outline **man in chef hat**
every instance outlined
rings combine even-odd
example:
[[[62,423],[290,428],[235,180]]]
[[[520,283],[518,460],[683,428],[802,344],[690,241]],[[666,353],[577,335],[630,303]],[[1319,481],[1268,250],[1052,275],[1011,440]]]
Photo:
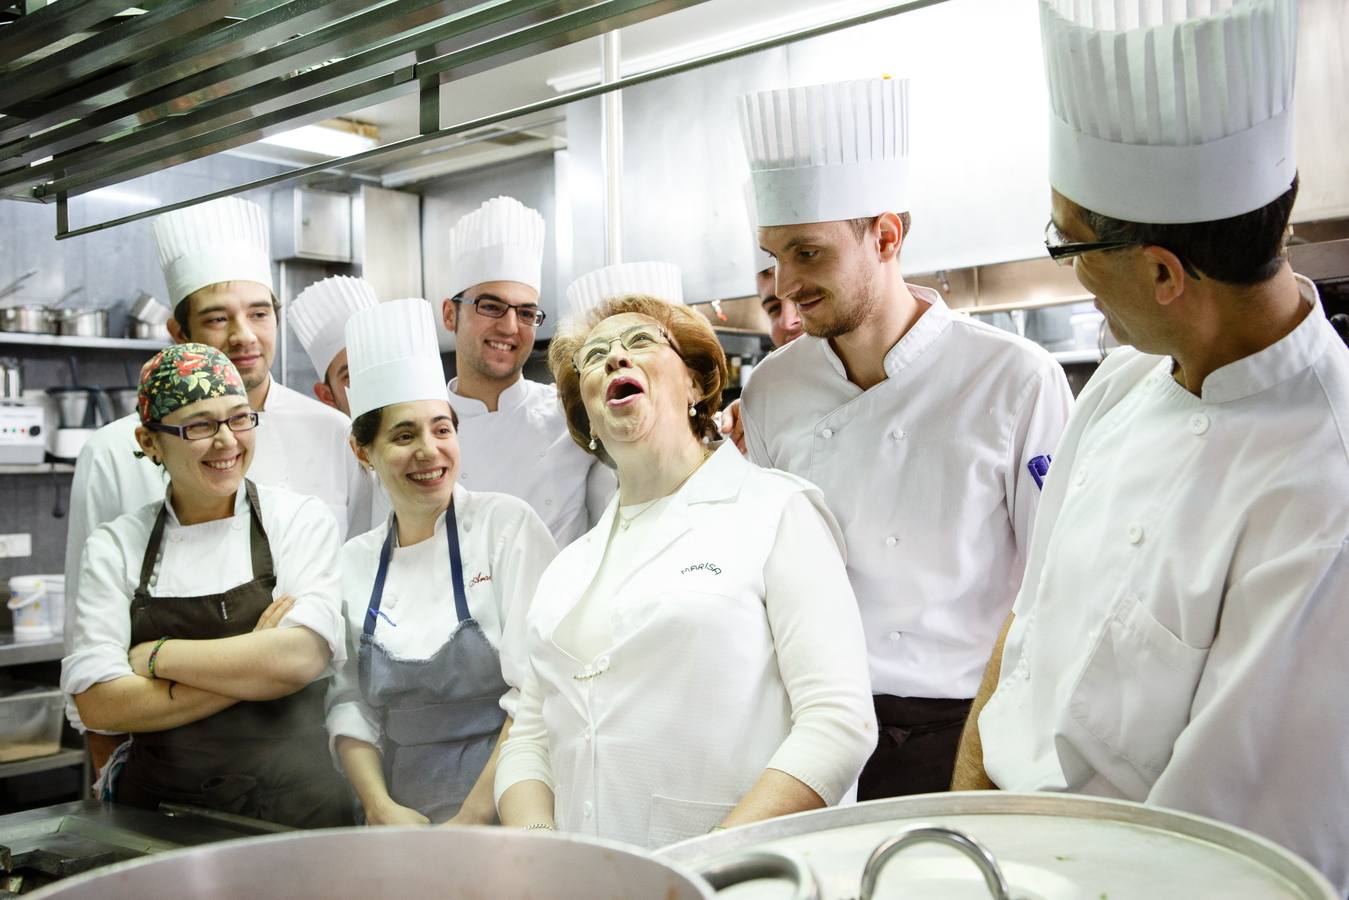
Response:
[[[952,313],[935,291],[905,283],[900,272],[901,248],[909,230],[907,81],[877,79],[762,92],[741,99],[741,119],[754,187],[760,244],[776,261],[776,296],[797,304],[807,335],[774,352],[757,367],[741,406],[748,456],[760,465],[783,469],[817,483],[845,531],[849,571],[864,623],[880,733],[878,747],[859,780],[859,800],[943,790],[949,786],[959,736],[986,661],[1019,583],[1039,492],[1038,465],[1052,453],[1072,400],[1063,371],[1046,352],[1026,340]]]
[[[288,319],[321,380],[313,385],[313,393],[319,401],[348,415],[350,411],[347,394],[350,382],[344,331],[347,320],[357,311],[375,306],[378,302],[372,286],[364,279],[347,276],[333,276],[316,282],[305,289],[289,304]]]
[[[262,414],[250,476],[255,483],[286,488],[323,499],[337,519],[340,532],[346,533],[350,514],[357,511],[359,528],[369,527],[370,481],[353,465],[347,443],[350,421],[340,413],[273,381],[270,372],[275,350],[278,305],[274,296],[266,215],[258,204],[233,196],[157,216],[153,229],[174,315],[167,327],[176,342],[198,341],[225,352],[240,373],[252,408]],[[100,524],[163,498],[166,483],[162,470],[135,455],[137,416],[131,415],[98,429],[81,451],[72,483],[65,565],[68,593],[76,597],[83,549],[88,536]],[[67,704],[68,717],[79,727],[73,704]]]
[[[541,215],[512,198],[501,196],[488,201],[458,221],[450,235],[450,266],[456,294],[442,302],[443,323],[455,336],[455,377],[449,383],[450,399],[459,420],[459,438],[462,450],[461,483],[470,490],[506,492],[525,500],[542,518],[561,548],[585,532],[601,514],[616,485],[610,472],[571,441],[554,386],[523,378],[523,367],[533,349],[537,328],[546,316],[540,305],[545,224]]]
[[[955,786],[1081,792],[1129,799],[1211,816],[1273,838],[1318,866],[1343,895],[1349,891],[1349,710],[1344,701],[1344,650],[1349,634],[1349,353],[1327,322],[1313,284],[1290,270],[1282,245],[1297,186],[1292,143],[1296,0],[1250,0],[1213,5],[1207,16],[1163,18],[1151,2],[1055,0],[1039,4],[1050,94],[1051,256],[1071,263],[1126,348],[1109,355],[1080,395],[1046,482],[1025,579],[1001,651],[994,654],[964,743]]]

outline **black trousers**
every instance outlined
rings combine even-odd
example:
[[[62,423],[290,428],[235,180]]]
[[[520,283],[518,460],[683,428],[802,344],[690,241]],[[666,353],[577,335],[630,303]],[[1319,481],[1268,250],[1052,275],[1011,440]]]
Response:
[[[868,800],[949,790],[960,738],[972,701],[968,699],[907,698],[876,694],[873,699],[879,727],[877,748],[865,766],[859,779],[858,800]]]

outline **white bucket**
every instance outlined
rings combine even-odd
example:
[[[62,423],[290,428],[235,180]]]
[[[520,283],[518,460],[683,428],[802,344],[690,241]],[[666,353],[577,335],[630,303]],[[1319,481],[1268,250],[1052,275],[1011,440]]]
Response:
[[[59,632],[62,621],[64,602],[64,580],[62,576],[34,575],[12,577],[8,583],[11,596],[8,605],[13,617],[13,631],[15,641],[49,640],[54,636],[52,623],[56,621]]]

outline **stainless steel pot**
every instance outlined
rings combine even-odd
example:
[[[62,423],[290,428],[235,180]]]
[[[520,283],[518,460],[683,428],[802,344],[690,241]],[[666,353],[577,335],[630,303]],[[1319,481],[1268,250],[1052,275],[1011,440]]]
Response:
[[[98,400],[99,389],[73,385],[73,387],[49,387],[46,392],[54,400],[59,412],[59,428],[66,429],[96,428],[103,423]]]
[[[141,291],[128,307],[128,317],[137,321],[154,325],[161,325],[171,317],[172,313],[170,309],[148,293]]]
[[[867,898],[882,885],[885,897],[935,897],[958,900],[1014,897],[1038,900],[1191,900],[1198,897],[1220,897],[1224,900],[1340,900],[1327,880],[1299,857],[1259,836],[1203,817],[1128,802],[1070,795],[973,792],[919,795],[793,815],[682,842],[655,853],[657,859],[699,869],[726,855],[754,850],[790,853],[807,861],[817,877],[823,899]],[[737,900],[780,896],[753,884],[736,890]]]
[[[108,333],[108,310],[101,308],[92,308],[88,309],[68,310],[59,314],[58,330],[61,335],[89,337],[106,337]]]
[[[50,307],[39,305],[17,305],[15,306],[0,307],[0,330],[12,332],[39,334],[57,334],[57,317]]]
[[[715,886],[694,871],[652,859],[638,848],[611,842],[503,828],[476,827],[448,829],[414,828],[334,829],[243,839],[178,851],[106,867],[90,874],[61,881],[30,895],[36,900],[140,900],[172,893],[215,900],[287,900],[298,897],[349,898],[394,897],[404,900],[475,900],[482,898],[548,898],[552,900],[712,900]],[[752,854],[730,866],[717,866],[710,876],[723,887],[753,878],[787,876],[799,881],[793,900],[816,898],[808,870],[799,861],[768,854]]]
[[[22,364],[19,359],[11,358],[0,359],[0,400],[9,400],[18,401],[22,399],[23,388],[22,379]]]
[[[169,337],[166,327],[162,322],[156,324],[128,318],[127,323],[127,337],[144,340],[161,340],[167,342]]]

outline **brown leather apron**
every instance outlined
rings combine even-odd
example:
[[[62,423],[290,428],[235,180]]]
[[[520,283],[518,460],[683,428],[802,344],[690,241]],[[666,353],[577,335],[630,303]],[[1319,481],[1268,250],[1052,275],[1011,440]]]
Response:
[[[115,801],[154,810],[162,802],[185,803],[302,828],[338,826],[352,824],[352,806],[346,786],[331,761],[325,724],[326,678],[286,697],[264,702],[242,702],[202,720],[166,731],[134,734],[128,756],[113,788]],[[148,589],[163,540],[167,510],[161,509],[147,546],[131,612],[131,646],[163,637],[193,640],[222,638],[249,633],[272,600],[276,580],[267,536],[262,525],[255,485],[245,480],[250,516],[251,581],[219,594],[193,597],[151,596]]]

